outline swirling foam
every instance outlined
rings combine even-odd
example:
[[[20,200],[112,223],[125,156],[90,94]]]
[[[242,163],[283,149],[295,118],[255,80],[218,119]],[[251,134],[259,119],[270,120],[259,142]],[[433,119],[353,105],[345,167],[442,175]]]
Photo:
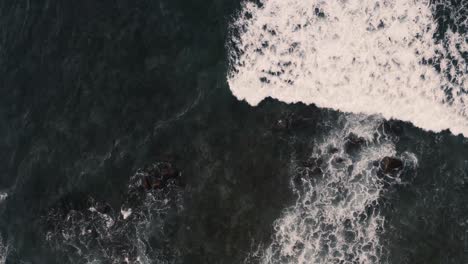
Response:
[[[248,2],[244,3],[238,18],[232,25],[232,33],[228,43],[231,69],[228,79],[230,88],[235,96],[255,105],[268,96],[286,102],[301,102],[352,113],[379,114],[388,119],[393,118],[411,122],[420,128],[436,131],[449,129],[453,132],[468,135],[468,113],[466,103],[468,99],[467,65],[468,39],[465,31],[468,24],[466,16],[461,10],[467,6],[451,7],[449,3],[439,2],[446,6],[454,23],[458,25],[448,29],[437,39],[440,30],[434,17],[436,4],[430,5],[428,0],[261,0],[259,5]]]
[[[380,240],[380,235],[384,230],[384,218],[379,211],[379,200],[387,190],[386,185],[401,184],[401,179],[397,176],[389,182],[387,178],[378,177],[379,168],[374,163],[386,156],[393,156],[397,155],[394,144],[384,133],[379,132],[379,120],[365,117],[349,116],[345,127],[332,132],[312,153],[311,158],[320,169],[320,173],[316,173],[316,169],[300,166],[293,162],[294,171],[300,175],[300,181],[294,179],[293,187],[298,197],[295,204],[286,210],[281,218],[275,221],[274,228],[273,242],[266,247],[252,254],[257,256],[257,261],[250,261],[252,256],[245,262],[276,263],[295,263],[299,264],[314,263],[358,263],[362,264],[379,263],[385,263],[385,250]],[[350,132],[366,141],[360,149],[351,155],[346,150],[347,136]],[[417,165],[417,161],[413,155],[405,153],[401,155],[406,167],[413,168]]]
[[[182,190],[177,186],[171,183],[163,189],[158,189],[145,191],[141,190],[142,171],[138,171],[131,178],[128,186],[127,199],[121,207],[119,212],[115,212],[110,205],[104,202],[98,202],[91,198],[88,202],[89,208],[65,211],[60,208],[52,209],[45,217],[46,222],[50,228],[47,233],[45,239],[54,250],[61,251],[70,256],[69,261],[76,261],[75,256],[87,263],[123,263],[142,264],[159,263],[163,264],[172,263],[180,257],[178,251],[169,243],[163,243],[159,248],[152,248],[150,241],[152,235],[162,240],[169,241],[166,234],[167,215],[179,213],[182,209]],[[2,250],[0,242],[0,263]]]

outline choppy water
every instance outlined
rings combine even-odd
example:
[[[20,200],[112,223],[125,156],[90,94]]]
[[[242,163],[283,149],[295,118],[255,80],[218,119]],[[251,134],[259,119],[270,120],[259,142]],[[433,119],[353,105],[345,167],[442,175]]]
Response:
[[[138,1],[84,1],[73,3],[51,0],[43,1],[2,1],[0,10],[0,263],[399,263],[468,263],[468,151],[466,106],[468,41],[466,31],[468,18],[466,1],[385,0],[371,1],[338,0],[186,1],[178,0]],[[396,170],[385,170],[384,160],[402,161]]]
[[[293,174],[297,174],[292,183],[297,199],[294,205],[284,211],[282,216],[274,224],[273,242],[264,249],[260,248],[250,256],[259,258],[261,263],[386,263],[386,247],[380,241],[380,235],[385,232],[385,220],[380,207],[385,206],[383,200],[385,194],[397,185],[411,184],[410,180],[400,175],[411,173],[417,166],[417,159],[414,154],[409,152],[397,153],[395,147],[395,138],[385,131],[380,118],[350,115],[336,124],[336,129],[332,130],[323,140],[316,145],[307,162],[293,161],[291,165]],[[384,157],[395,157],[397,156],[404,162],[404,172],[383,176],[379,163]],[[360,138],[359,143],[352,138]]]

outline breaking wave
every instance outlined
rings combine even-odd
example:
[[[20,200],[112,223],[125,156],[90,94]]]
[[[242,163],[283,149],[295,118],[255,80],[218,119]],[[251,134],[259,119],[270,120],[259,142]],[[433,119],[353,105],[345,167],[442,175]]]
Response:
[[[231,70],[227,79],[234,96],[256,106],[263,98],[270,97],[286,102],[301,102],[352,113],[378,114],[388,119],[393,118],[410,122],[426,130],[438,131],[449,129],[454,133],[468,134],[467,83],[468,38],[465,32],[468,24],[466,1],[395,0],[262,0],[257,4],[245,2],[237,19],[232,23],[231,36],[228,42]]]

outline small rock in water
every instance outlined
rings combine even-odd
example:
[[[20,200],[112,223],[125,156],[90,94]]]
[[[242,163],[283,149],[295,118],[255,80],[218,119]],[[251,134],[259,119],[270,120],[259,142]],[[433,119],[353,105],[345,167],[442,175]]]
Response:
[[[388,156],[382,159],[380,163],[380,167],[384,173],[389,173],[396,172],[400,171],[403,167],[403,163],[400,159],[392,157],[388,157]]]

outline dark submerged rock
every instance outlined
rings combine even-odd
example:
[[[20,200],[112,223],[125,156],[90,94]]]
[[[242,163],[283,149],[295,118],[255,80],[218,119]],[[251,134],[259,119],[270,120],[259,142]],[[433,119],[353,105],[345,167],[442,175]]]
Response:
[[[402,170],[404,164],[403,163],[400,159],[392,157],[387,157],[389,156],[385,157],[380,161],[380,167],[383,172],[387,174],[392,173],[398,172]]]
[[[327,150],[328,150],[328,153],[333,154],[339,152],[339,149],[334,146],[329,146]]]
[[[138,172],[141,177],[141,184],[140,184],[143,189],[148,191],[152,189],[161,189],[165,188],[168,184],[173,183],[177,185],[181,185],[181,175],[180,171],[176,168],[169,162],[160,162],[146,166]]]
[[[323,174],[323,172],[321,168],[317,167],[313,168],[310,172],[310,175],[313,176],[319,176]]]

